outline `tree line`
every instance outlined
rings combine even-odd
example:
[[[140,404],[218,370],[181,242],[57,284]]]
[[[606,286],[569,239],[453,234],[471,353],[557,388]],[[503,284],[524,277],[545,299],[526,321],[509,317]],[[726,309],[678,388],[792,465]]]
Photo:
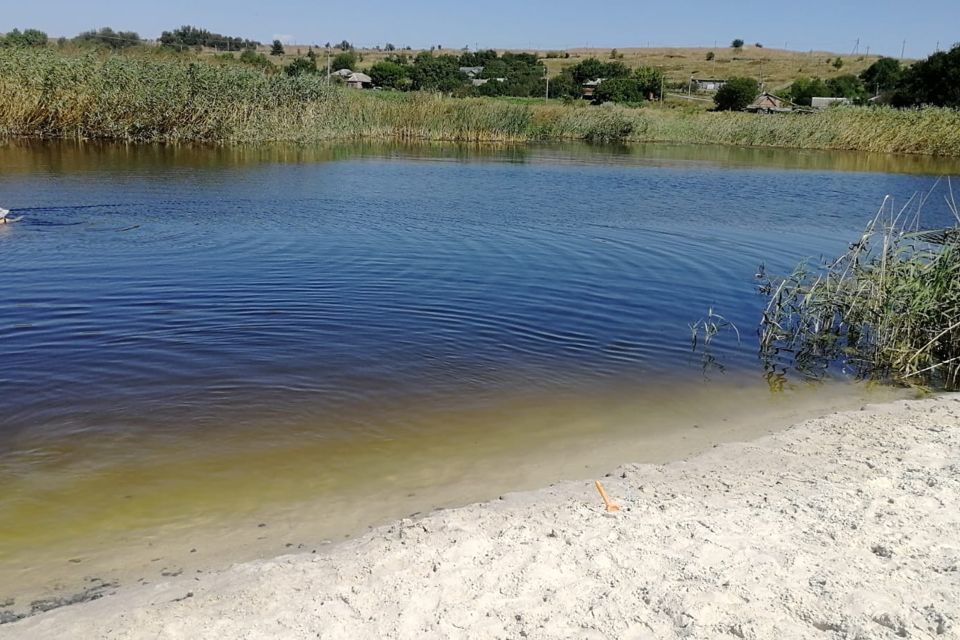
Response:
[[[665,83],[662,71],[651,67],[630,68],[614,57],[609,61],[590,58],[563,69],[560,74],[547,80],[547,70],[539,56],[528,53],[498,53],[493,50],[465,51],[459,55],[434,53],[438,46],[417,54],[393,53],[367,70],[376,86],[403,91],[438,91],[459,95],[538,97],[547,94],[554,98],[581,98],[586,82],[603,80],[593,88],[593,102],[638,103],[660,97]],[[960,43],[946,51],[938,52],[907,67],[894,58],[882,57],[858,75],[846,74],[824,80],[819,78],[798,78],[781,93],[797,105],[810,106],[813,97],[840,97],[860,105],[872,100],[902,108],[927,105],[960,108]],[[207,47],[224,53],[218,58],[233,59],[231,52],[239,52],[239,62],[275,73],[276,65],[255,49],[261,44],[254,40],[220,34],[198,27],[186,25],[161,34],[160,45],[174,50]],[[79,33],[71,42],[119,50],[144,43],[137,32],[102,28]],[[742,109],[757,97],[760,87],[751,78],[730,78],[715,98],[717,109]],[[14,29],[0,36],[0,47],[48,46],[48,34],[36,29]],[[331,70],[354,69],[362,59],[349,41],[345,40],[331,46],[341,51],[331,59]],[[289,75],[320,72],[312,46],[305,57],[298,57],[283,69]],[[283,55],[283,44],[274,40],[271,54]],[[482,68],[468,76],[461,68]],[[384,50],[395,53],[397,48],[389,43]],[[743,42],[738,39],[731,46],[741,49]],[[834,65],[839,70],[843,60],[838,57]]]
[[[781,94],[798,106],[811,106],[813,97],[827,97],[844,98],[855,104],[879,103],[901,108],[933,106],[960,108],[960,43],[946,51],[938,52],[907,67],[903,66],[899,60],[888,57],[881,57],[858,75],[846,74],[824,80],[819,78],[798,78]],[[742,110],[758,97],[760,88],[754,78],[730,78],[716,94],[714,99],[718,110]]]

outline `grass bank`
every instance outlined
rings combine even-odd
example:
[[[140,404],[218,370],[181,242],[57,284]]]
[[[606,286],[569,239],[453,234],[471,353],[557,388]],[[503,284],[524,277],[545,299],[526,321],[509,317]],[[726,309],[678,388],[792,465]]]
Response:
[[[899,111],[888,109],[843,108],[811,115],[761,115],[742,113],[708,113],[651,107],[636,109],[607,106],[523,103],[494,99],[455,99],[436,95],[349,91],[327,86],[320,76],[269,75],[238,65],[219,65],[166,58],[63,54],[53,50],[6,50],[0,61],[0,134],[14,136],[168,142],[312,142],[335,139],[373,138],[407,140],[494,141],[511,142],[565,140],[604,142],[667,142],[814,149],[830,149],[960,156],[960,112],[946,109]]]

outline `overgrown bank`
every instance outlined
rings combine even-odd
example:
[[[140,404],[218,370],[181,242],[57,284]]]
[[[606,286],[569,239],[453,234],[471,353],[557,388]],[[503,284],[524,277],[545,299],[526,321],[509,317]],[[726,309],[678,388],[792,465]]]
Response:
[[[882,108],[840,108],[816,114],[761,115],[742,113],[709,113],[657,108],[593,107],[581,104],[518,102],[496,99],[459,99],[424,93],[362,92],[329,87],[321,76],[266,75],[254,69],[175,60],[97,55],[70,56],[51,50],[10,49],[0,59],[0,135],[170,142],[310,142],[334,139],[368,138],[479,141],[585,140],[600,142],[678,142],[816,149],[833,149],[960,156],[960,112],[951,109],[897,110]]]

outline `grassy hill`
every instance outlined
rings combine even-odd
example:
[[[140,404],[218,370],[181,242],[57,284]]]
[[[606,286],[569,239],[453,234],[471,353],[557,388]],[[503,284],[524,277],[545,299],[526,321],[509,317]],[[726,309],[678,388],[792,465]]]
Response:
[[[776,90],[791,84],[797,77],[819,77],[825,79],[845,74],[858,74],[880,57],[876,55],[847,55],[821,51],[807,51],[803,52],[746,45],[740,50],[729,48],[622,48],[616,50],[628,67],[649,66],[663,69],[668,82],[676,84],[688,82],[691,77],[724,79],[733,76],[762,77],[768,90]],[[534,53],[542,58],[551,76],[556,76],[564,68],[591,57],[606,61],[611,59],[611,48],[579,48],[553,51],[515,49],[509,51]],[[396,53],[418,54],[418,50],[391,53],[374,49],[357,49],[356,53],[363,58],[358,67],[364,70],[376,62]],[[310,45],[288,45],[284,56],[270,58],[276,63],[285,64],[308,51]],[[325,49],[315,49],[320,67],[325,63]],[[459,55],[460,49],[442,49],[436,53]],[[833,63],[839,57],[843,65],[838,69]],[[568,53],[570,58],[545,56]],[[714,60],[706,60],[708,52],[714,52]],[[269,46],[263,46],[261,52],[269,55]],[[331,56],[341,52],[332,48]]]

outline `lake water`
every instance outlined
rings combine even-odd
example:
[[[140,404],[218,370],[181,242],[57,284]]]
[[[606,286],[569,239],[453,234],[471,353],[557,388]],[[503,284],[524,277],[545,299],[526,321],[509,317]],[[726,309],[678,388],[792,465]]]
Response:
[[[800,259],[842,252],[890,194],[898,204],[932,187],[937,175],[960,174],[956,160],[699,147],[484,147],[358,145],[318,148],[213,149],[0,142],[0,203],[25,219],[0,228],[0,583],[0,598],[76,586],[92,574],[155,576],[171,567],[213,567],[230,558],[329,539],[408,512],[482,499],[564,477],[588,477],[624,460],[668,459],[776,422],[859,403],[868,390],[842,382],[770,394],[757,363],[755,329],[763,300],[754,291],[753,275],[762,261],[770,272],[787,271]],[[705,371],[690,350],[690,325],[712,308],[737,324],[743,338],[722,334],[715,350],[725,369]],[[950,213],[936,194],[922,213],[927,227],[950,224]]]

